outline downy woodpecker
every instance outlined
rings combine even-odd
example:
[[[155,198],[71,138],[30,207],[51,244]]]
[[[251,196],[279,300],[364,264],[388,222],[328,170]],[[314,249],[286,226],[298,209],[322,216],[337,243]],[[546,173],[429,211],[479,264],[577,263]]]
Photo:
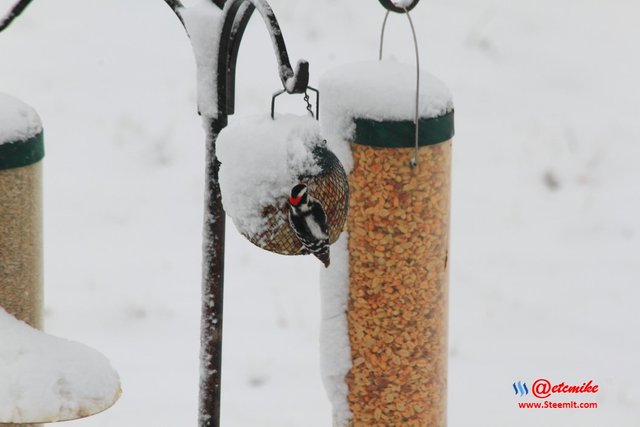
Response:
[[[328,228],[325,211],[320,202],[309,195],[307,191],[307,186],[303,184],[297,184],[292,188],[289,200],[289,219],[290,225],[303,246],[303,253],[310,253],[317,257],[327,268],[330,264],[329,239]]]

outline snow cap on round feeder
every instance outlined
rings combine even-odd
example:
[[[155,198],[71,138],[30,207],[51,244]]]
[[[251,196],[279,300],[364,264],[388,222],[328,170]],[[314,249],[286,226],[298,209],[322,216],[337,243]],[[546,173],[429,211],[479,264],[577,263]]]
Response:
[[[416,72],[415,65],[404,64],[393,61],[385,60],[355,63],[336,68],[325,74],[320,81],[320,89],[323,95],[322,111],[323,133],[331,143],[338,142],[337,146],[331,145],[349,171],[352,163],[348,149],[350,142],[378,147],[401,148],[414,147],[416,83]],[[423,72],[420,76],[419,117],[419,146],[433,145],[449,140],[454,134],[454,108],[451,94],[446,85],[433,75]]]
[[[317,121],[307,116],[282,115],[272,119],[268,116],[255,116],[235,121],[220,133],[217,145],[217,154],[220,161],[220,183],[223,205],[238,231],[260,248],[286,255],[298,255],[303,253],[301,244],[291,228],[288,219],[288,199],[292,188],[299,183],[307,185],[309,194],[321,202],[326,213],[329,231],[329,242],[333,244],[338,238],[346,220],[348,208],[348,178],[337,157],[330,151],[321,135]]]
[[[44,155],[43,131],[41,121],[37,113],[33,108],[21,101],[9,95],[0,93],[0,170],[3,170],[27,166],[40,161]]]

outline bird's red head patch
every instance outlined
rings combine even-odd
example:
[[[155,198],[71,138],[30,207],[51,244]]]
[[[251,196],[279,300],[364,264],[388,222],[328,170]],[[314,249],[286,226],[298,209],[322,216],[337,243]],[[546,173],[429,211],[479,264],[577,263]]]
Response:
[[[290,204],[293,206],[297,206],[300,202],[302,198],[302,196],[295,197],[291,196],[290,195],[289,200]]]

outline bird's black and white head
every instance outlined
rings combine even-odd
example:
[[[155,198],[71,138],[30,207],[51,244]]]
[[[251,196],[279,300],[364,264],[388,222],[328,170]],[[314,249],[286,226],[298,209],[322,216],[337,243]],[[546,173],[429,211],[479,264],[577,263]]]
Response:
[[[307,186],[303,184],[297,184],[292,188],[289,199],[289,204],[294,208],[298,208],[306,205],[308,202]]]

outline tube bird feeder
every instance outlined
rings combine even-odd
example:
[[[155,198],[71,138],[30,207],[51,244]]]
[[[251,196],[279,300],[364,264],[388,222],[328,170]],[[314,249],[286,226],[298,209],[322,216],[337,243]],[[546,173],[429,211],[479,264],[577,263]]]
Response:
[[[42,160],[44,153],[43,132],[39,117],[31,107],[8,95],[0,94],[0,185],[0,305],[11,314],[35,328],[42,328],[43,287],[42,234]]]
[[[105,410],[114,404],[121,394],[119,376],[103,355],[83,345],[49,335],[39,330],[43,328],[42,171],[42,160],[44,156],[43,130],[38,114],[29,106],[10,96],[0,93],[0,361],[0,426],[37,427],[44,423],[64,421],[87,417]]]
[[[425,74],[420,77],[423,83],[418,97],[419,109],[415,110],[412,100],[416,99],[415,68],[392,62],[374,61],[346,66],[329,73],[321,81],[320,88],[324,96],[323,113],[327,139],[348,146],[351,154],[349,182],[351,191],[350,209],[347,221],[349,265],[349,292],[347,308],[348,335],[350,346],[351,367],[344,380],[348,388],[347,400],[351,418],[347,425],[355,427],[392,426],[446,427],[448,267],[451,151],[453,131],[453,106],[449,92],[435,77]],[[413,121],[417,110],[419,121]]]
[[[0,94],[0,169],[0,306],[17,318],[38,329],[42,328],[43,294],[42,204],[42,166],[41,161],[44,156],[43,132],[39,116],[31,107],[8,95]],[[41,424],[20,424],[25,427],[37,427]]]

